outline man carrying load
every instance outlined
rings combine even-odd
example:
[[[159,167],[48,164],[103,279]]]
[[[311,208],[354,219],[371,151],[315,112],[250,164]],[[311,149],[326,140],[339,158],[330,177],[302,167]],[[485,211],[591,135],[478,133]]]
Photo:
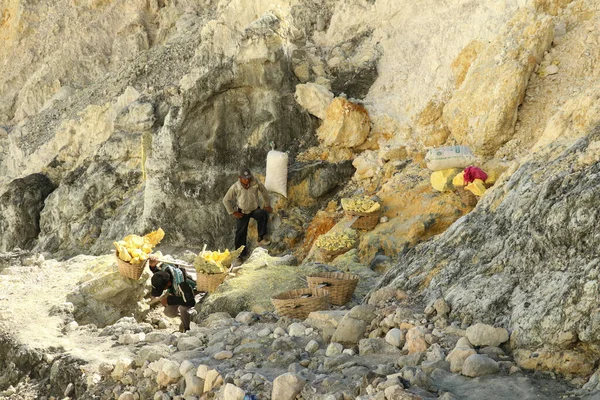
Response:
[[[151,279],[152,287],[151,295],[154,297],[160,297],[161,302],[164,307],[164,314],[169,317],[173,318],[180,315],[181,323],[179,328],[180,332],[187,332],[190,328],[190,311],[196,303],[194,296],[194,291],[197,283],[189,277],[185,270],[174,265],[162,262],[155,256],[150,256],[148,260],[149,267],[153,275]],[[163,296],[164,290],[167,290],[167,294]]]
[[[270,204],[269,193],[263,184],[254,178],[251,172],[248,168],[242,168],[239,174],[238,181],[231,186],[223,199],[223,203],[228,213],[236,218],[235,249],[237,249],[241,246],[245,246],[243,251],[239,257],[244,258],[249,254],[246,246],[248,226],[251,218],[257,220],[258,240],[258,245],[266,246],[271,243],[267,236],[268,214],[272,212]],[[259,193],[262,200],[263,208],[260,208]]]

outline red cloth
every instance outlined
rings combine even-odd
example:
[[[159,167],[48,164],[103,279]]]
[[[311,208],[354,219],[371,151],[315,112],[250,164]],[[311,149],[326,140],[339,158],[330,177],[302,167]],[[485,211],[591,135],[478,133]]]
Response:
[[[487,175],[484,171],[477,167],[471,166],[468,167],[463,170],[464,183],[467,184],[472,182],[476,179],[480,179],[483,181],[487,180],[488,176]]]

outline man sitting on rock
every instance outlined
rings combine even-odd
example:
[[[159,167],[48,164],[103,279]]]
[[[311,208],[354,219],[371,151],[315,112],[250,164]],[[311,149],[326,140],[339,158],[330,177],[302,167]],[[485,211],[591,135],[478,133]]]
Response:
[[[180,332],[187,332],[190,328],[190,311],[196,303],[194,296],[195,283],[187,274],[185,270],[167,263],[160,263],[156,257],[149,257],[149,266],[153,274],[151,279],[152,287],[151,295],[154,297],[160,297],[160,300],[164,307],[164,314],[169,317],[173,318],[179,315],[181,319],[181,323],[179,328]],[[167,294],[163,295],[164,290],[167,290]]]
[[[248,254],[248,247],[246,246],[248,226],[251,218],[257,220],[258,244],[265,247],[271,243],[267,236],[268,214],[272,212],[268,191],[263,184],[254,178],[251,172],[248,168],[242,168],[239,174],[238,181],[231,186],[223,199],[223,203],[228,213],[236,218],[235,249],[237,249],[241,246],[245,246],[243,251],[240,256],[243,260]],[[262,198],[263,209],[260,208],[259,193]]]

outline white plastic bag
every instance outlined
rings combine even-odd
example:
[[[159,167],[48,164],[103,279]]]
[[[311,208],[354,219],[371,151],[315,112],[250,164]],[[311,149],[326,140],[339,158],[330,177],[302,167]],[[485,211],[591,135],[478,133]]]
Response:
[[[265,188],[270,191],[275,192],[287,197],[287,178],[288,154],[280,151],[272,150],[267,153]]]
[[[450,147],[446,147],[430,149],[426,154],[425,159],[428,169],[435,171],[456,168],[464,168],[476,162],[476,158],[469,148],[466,146],[452,146]]]

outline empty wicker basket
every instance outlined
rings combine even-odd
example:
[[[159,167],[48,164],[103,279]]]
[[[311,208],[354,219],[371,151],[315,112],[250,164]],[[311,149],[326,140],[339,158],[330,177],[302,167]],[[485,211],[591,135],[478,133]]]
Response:
[[[115,251],[115,256],[117,261],[118,269],[121,275],[134,280],[138,280],[142,274],[145,266],[145,262],[137,264],[131,264],[122,260],[118,256]]]
[[[302,288],[285,292],[273,297],[271,300],[277,313],[283,316],[300,319],[305,319],[311,312],[316,311],[325,310],[329,308],[329,292],[323,289],[318,289]]]
[[[379,222],[380,216],[379,210],[365,215],[360,215],[357,219],[351,226],[351,228],[361,230],[370,230],[374,228]],[[352,218],[356,215],[348,214]]]
[[[329,292],[329,301],[331,304],[340,306],[345,304],[350,300],[359,280],[359,275],[339,272],[322,272],[307,277],[308,285],[310,289],[316,289],[320,288],[325,289]]]
[[[223,283],[227,276],[228,272],[216,274],[211,274],[197,273],[197,286],[196,290],[202,292],[213,293],[221,283]]]

